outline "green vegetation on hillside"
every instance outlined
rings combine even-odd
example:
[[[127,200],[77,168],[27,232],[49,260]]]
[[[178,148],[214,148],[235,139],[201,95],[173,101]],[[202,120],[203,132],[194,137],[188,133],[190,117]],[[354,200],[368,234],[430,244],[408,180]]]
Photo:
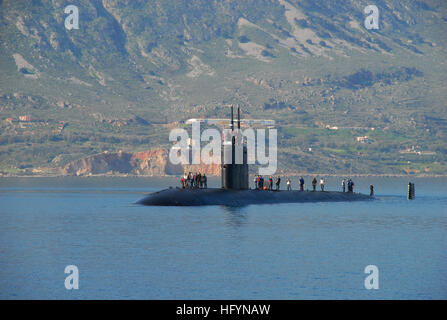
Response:
[[[408,173],[447,174],[446,55],[446,3],[434,0],[414,1],[404,4],[397,0],[380,1],[377,5],[380,11],[380,30],[364,29],[363,4],[357,1],[261,0],[215,2],[207,1],[188,1],[78,0],[73,2],[80,10],[80,30],[65,30],[64,1],[5,0],[0,3],[0,172],[11,174],[26,174],[37,168],[54,168],[89,155],[106,151],[139,151],[154,148],[169,148],[168,134],[174,123],[190,118],[228,116],[227,104],[240,104],[246,118],[275,119],[279,132],[279,171],[303,172],[402,174]],[[30,121],[20,121],[21,116],[29,116]]]

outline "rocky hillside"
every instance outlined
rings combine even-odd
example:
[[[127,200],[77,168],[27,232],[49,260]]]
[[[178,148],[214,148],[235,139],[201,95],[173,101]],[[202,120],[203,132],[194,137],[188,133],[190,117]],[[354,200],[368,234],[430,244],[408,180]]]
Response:
[[[168,157],[168,152],[163,149],[154,149],[145,151],[132,153],[122,152],[112,153],[106,152],[99,154],[93,155],[69,162],[55,170],[46,172],[54,174],[65,175],[72,175],[79,176],[108,174],[111,175],[121,175],[125,174],[134,175],[162,176],[167,175],[181,175],[185,172],[200,172],[211,176],[220,175],[220,166],[216,165],[174,165],[169,162]]]
[[[242,106],[246,117],[275,119],[280,131],[279,152],[280,169],[313,172],[353,172],[392,173],[416,172],[447,173],[446,62],[447,3],[442,0],[422,0],[418,1],[374,0],[379,12],[379,29],[368,30],[363,23],[368,15],[364,10],[372,2],[360,0],[243,0],[210,1],[152,0],[79,0],[68,2],[60,0],[1,0],[0,8],[0,172],[19,174],[43,167],[59,168],[58,159],[62,158],[75,162],[103,152],[129,154],[153,148],[169,149],[168,133],[172,123],[192,117],[226,117],[225,104],[236,103]],[[66,30],[64,9],[69,3],[79,8],[79,29]],[[131,171],[156,174],[163,173],[143,165],[144,169]],[[369,136],[368,144],[358,144],[358,136]],[[118,166],[125,168],[130,160],[121,159]],[[82,166],[66,171],[72,175]],[[326,127],[337,127],[338,130],[327,131]]]

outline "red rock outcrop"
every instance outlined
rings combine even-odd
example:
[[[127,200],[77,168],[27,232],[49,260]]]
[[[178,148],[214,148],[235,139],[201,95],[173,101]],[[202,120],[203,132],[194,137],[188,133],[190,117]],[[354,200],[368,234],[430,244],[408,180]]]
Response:
[[[169,154],[168,150],[162,149],[155,149],[145,151],[132,153],[122,152],[112,153],[106,152],[86,157],[69,163],[62,169],[62,173],[68,175],[75,175],[80,176],[84,175],[107,174],[128,174],[156,176],[171,175],[180,175],[186,172],[200,172],[209,175],[220,175],[220,165],[216,164],[207,165],[203,164],[197,165],[174,165],[169,160]]]

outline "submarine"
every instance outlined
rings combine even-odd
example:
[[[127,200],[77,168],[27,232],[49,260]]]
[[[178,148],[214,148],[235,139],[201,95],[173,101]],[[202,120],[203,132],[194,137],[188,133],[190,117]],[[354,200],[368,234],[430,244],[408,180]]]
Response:
[[[255,204],[302,203],[307,202],[332,202],[355,201],[365,201],[374,199],[373,196],[352,192],[327,191],[271,190],[249,189],[249,167],[247,157],[247,147],[243,140],[237,138],[241,126],[240,109],[238,106],[237,131],[234,127],[233,106],[231,106],[231,116],[230,125],[231,135],[223,139],[221,146],[221,188],[181,188],[179,187],[166,189],[149,194],[135,203],[148,206],[204,206],[211,205],[234,206],[243,206]],[[238,147],[242,149],[242,163],[238,164],[235,160],[236,148]]]

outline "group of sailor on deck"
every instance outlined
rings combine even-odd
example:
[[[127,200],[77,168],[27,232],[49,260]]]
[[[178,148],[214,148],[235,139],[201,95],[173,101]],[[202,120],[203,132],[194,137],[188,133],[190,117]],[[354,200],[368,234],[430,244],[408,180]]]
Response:
[[[182,188],[207,188],[207,179],[206,175],[199,172],[192,174],[190,171],[188,174],[184,174],[181,179],[181,184]],[[280,191],[280,186],[281,180],[280,176],[273,177],[271,175],[266,182],[262,175],[255,175],[253,180],[255,189],[260,190]],[[346,192],[346,186],[347,188],[347,192],[354,192],[354,182],[350,179],[343,179],[341,183],[343,193]],[[304,178],[301,176],[298,181],[298,191],[304,191],[305,183]],[[289,177],[286,181],[287,188],[287,192],[292,190],[292,183]],[[316,191],[317,183],[317,177],[314,177],[312,181],[312,191]],[[325,181],[323,177],[320,177],[319,185],[320,184],[321,191],[324,191]],[[374,193],[372,184],[370,187],[372,196]],[[273,187],[275,184],[275,190]]]
[[[190,171],[187,175],[186,172],[183,177],[181,179],[181,184],[182,188],[207,188],[207,178],[205,173],[201,174],[199,171],[194,174],[193,175]]]
[[[272,190],[280,191],[280,184],[281,180],[280,176],[275,177],[269,176],[267,183],[262,175],[255,175],[253,180],[255,189],[258,190]],[[342,179],[342,191],[346,193],[346,185],[348,188],[348,192],[353,192],[354,188],[354,182],[350,179]],[[301,176],[298,181],[298,191],[304,191],[305,183],[304,178]],[[316,191],[317,183],[318,183],[317,178],[318,177],[314,177],[312,181],[312,191]],[[287,191],[292,191],[292,181],[288,177],[286,183],[287,187]],[[319,183],[320,185],[321,191],[324,191],[325,181],[323,177],[320,177]],[[273,184],[275,184],[276,189],[273,189]]]

